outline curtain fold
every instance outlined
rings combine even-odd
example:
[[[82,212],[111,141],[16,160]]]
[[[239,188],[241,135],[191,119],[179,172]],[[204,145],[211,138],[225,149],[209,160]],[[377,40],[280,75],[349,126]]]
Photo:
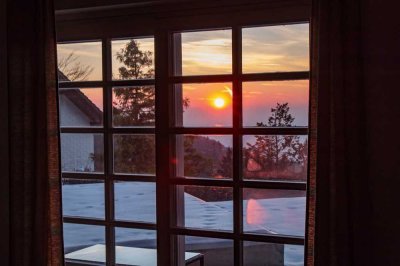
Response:
[[[11,265],[63,265],[62,248],[61,205],[59,170],[57,100],[55,21],[54,17],[53,0],[9,0],[7,4],[7,26],[6,30],[7,44],[7,88],[8,98],[9,168],[10,228],[9,232],[10,242],[9,260]]]
[[[314,0],[312,14],[312,90],[315,94],[316,101],[314,104],[317,120],[313,122],[317,131],[316,160],[316,219],[314,251],[315,265],[375,265],[371,260],[369,251],[371,243],[369,222],[371,217],[371,204],[369,200],[370,184],[366,170],[367,165],[365,101],[364,85],[364,29],[365,19],[363,5],[366,1],[360,0],[336,0],[332,1]]]

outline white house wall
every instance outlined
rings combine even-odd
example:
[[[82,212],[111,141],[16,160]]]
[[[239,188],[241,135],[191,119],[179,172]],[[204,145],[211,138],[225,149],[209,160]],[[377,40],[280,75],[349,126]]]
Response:
[[[94,163],[92,157],[94,150],[94,134],[62,134],[61,139],[61,143],[62,171],[87,172],[94,171]],[[79,108],[64,95],[60,94],[59,100],[60,106],[60,123],[61,127],[90,127],[90,120]]]

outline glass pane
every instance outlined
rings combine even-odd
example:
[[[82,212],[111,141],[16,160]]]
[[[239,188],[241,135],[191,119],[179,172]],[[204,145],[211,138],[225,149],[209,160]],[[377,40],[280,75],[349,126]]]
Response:
[[[61,136],[61,170],[64,172],[104,172],[104,163],[103,134],[82,133],[82,134],[63,133]]]
[[[184,221],[180,219],[183,215],[178,212],[178,226],[183,226],[191,228],[199,228],[211,230],[216,230],[231,231],[233,228],[233,192],[232,188],[225,187],[187,186],[178,186],[176,188],[178,200],[177,204],[184,204]]]
[[[113,88],[112,110],[113,120],[113,126],[116,127],[155,127],[155,90],[154,86],[138,86],[136,87],[123,87]]]
[[[174,34],[175,54],[175,73],[177,76],[196,75],[232,74],[232,35],[231,30],[215,30],[213,31],[204,31],[192,32],[176,33]]]
[[[290,135],[247,135],[243,137],[243,176],[245,179],[262,180],[280,180],[303,181],[307,180],[308,143],[308,136]]]
[[[102,88],[89,88],[81,89],[77,88],[69,89],[61,89],[60,87],[59,92],[60,120],[60,126],[63,127],[98,127],[103,125],[103,93]]]
[[[297,24],[261,27],[245,28],[242,31],[243,73],[278,72],[299,71],[309,71],[309,23],[304,24]]]
[[[156,235],[156,231],[150,230],[135,229],[125,228],[115,228],[116,246],[116,261],[118,265],[147,265],[156,266],[157,264]]]
[[[276,81],[254,82],[247,82],[243,83],[243,100],[243,126],[248,127],[285,127],[308,126],[309,85],[309,81],[305,80],[297,80],[295,81]]]
[[[70,43],[58,44],[57,46],[58,68],[59,82],[78,81],[87,81],[102,80],[102,42],[83,42],[81,43]]]
[[[177,167],[176,171],[178,178],[183,176],[188,177],[213,178],[221,179],[222,178],[232,178],[232,136],[216,135],[177,135],[176,140],[176,157]]]
[[[64,246],[65,258],[67,262],[83,263],[96,262],[96,265],[105,265],[105,228],[102,226],[75,224],[64,223],[63,234],[64,232]]]
[[[112,41],[112,76],[113,80],[142,79],[154,78],[154,38],[142,38],[140,39],[134,39],[116,40]]]
[[[205,83],[203,84],[179,84],[175,85],[175,122],[176,126],[191,127],[227,127],[232,126],[232,83]]]
[[[115,195],[115,218],[118,220],[126,220],[143,222],[147,222],[156,223],[156,188],[155,183],[145,182],[129,182],[117,181],[114,183]]]
[[[177,255],[181,263],[178,265],[199,266],[230,266],[234,265],[233,245],[233,241],[228,239],[221,239],[200,237],[188,236],[177,236],[180,241],[184,242],[185,248],[185,254],[181,253]]]
[[[153,135],[123,134],[113,135],[113,139],[114,151],[113,153],[114,157],[114,172],[124,174],[155,174],[155,136]]]
[[[243,243],[243,266],[253,266],[276,265],[288,265],[284,263],[284,246],[286,245],[273,243],[253,242],[247,241]],[[303,261],[301,264],[294,264],[297,265],[303,265]]]
[[[63,216],[74,216],[83,217],[104,219],[105,208],[104,201],[104,182],[100,180],[86,179],[62,179],[62,198]]]
[[[276,265],[295,266],[304,265],[304,247],[299,245],[288,245],[271,243],[253,242],[247,241],[243,243],[244,266],[253,266]]]
[[[299,236],[304,236],[305,225],[306,195],[306,191],[258,189],[245,188],[243,191],[243,220],[244,232],[248,232],[260,234],[277,234]]]

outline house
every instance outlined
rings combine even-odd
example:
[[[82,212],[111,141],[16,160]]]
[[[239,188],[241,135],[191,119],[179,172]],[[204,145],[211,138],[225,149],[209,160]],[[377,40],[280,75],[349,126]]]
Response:
[[[101,160],[96,158],[96,156],[100,157],[103,153],[102,149],[103,145],[102,135],[98,134],[62,134],[61,141],[62,159],[62,163],[61,167],[62,171],[70,172],[101,172],[103,169]],[[59,89],[59,118],[61,127],[94,127],[102,125],[103,117],[103,112],[78,88],[73,88],[69,89]],[[68,78],[60,71],[58,71],[59,82],[69,82]]]

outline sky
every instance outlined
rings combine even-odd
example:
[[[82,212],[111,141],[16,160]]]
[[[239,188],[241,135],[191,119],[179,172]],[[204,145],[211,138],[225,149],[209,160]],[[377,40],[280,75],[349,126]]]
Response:
[[[243,73],[252,73],[294,71],[309,71],[309,24],[293,24],[288,25],[242,28]],[[294,126],[308,126],[308,104],[309,84],[308,80],[299,80],[297,81],[278,81],[270,82],[266,81],[246,82],[242,83],[243,126],[255,126],[257,122],[266,122],[271,113],[271,109],[278,103],[289,103],[290,112],[295,119],[293,123]],[[176,75],[199,75],[232,74],[232,33],[230,29],[224,30],[215,30],[179,33],[175,39],[182,48],[182,58],[177,60],[182,63],[182,72]],[[232,83],[223,83],[184,84],[176,86],[176,91],[182,89],[183,98],[188,98],[190,103],[188,108],[183,112],[183,126],[190,127],[232,127]],[[101,66],[101,42],[87,42],[83,43],[58,44],[58,54],[59,60],[73,52],[78,58],[77,63],[90,66],[94,69],[87,80],[100,80],[102,71]],[[116,53],[121,50],[130,39],[112,41],[112,64],[113,78],[118,78],[118,69],[121,65],[116,58]],[[88,89],[82,91],[102,110],[102,99],[101,90]],[[154,38],[142,38],[137,39],[140,49],[154,53]]]

